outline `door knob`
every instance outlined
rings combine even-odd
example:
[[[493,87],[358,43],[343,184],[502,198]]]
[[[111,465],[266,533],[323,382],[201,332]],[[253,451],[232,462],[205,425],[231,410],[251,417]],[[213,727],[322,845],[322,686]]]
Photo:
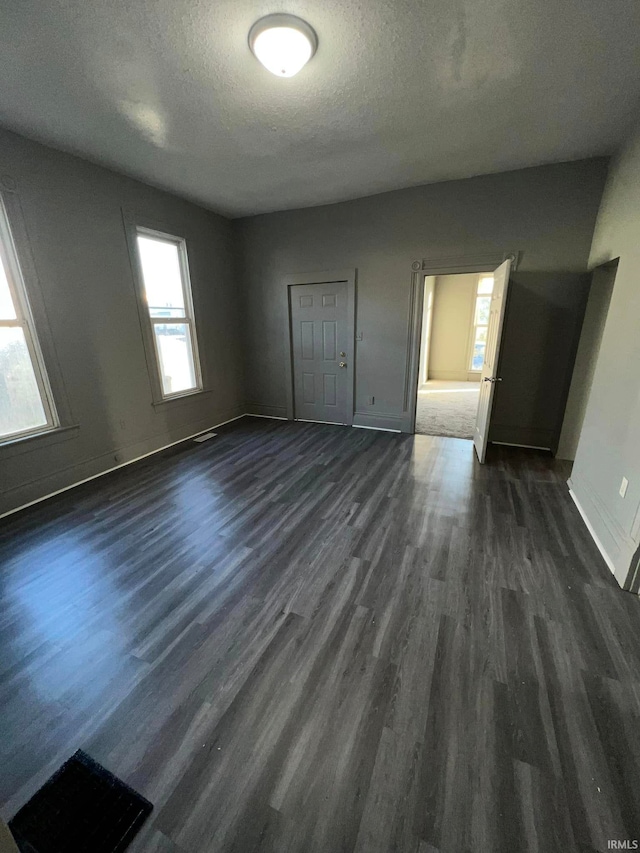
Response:
[[[502,378],[496,377],[486,377],[482,380],[485,382],[490,382],[492,383],[499,382],[503,381]]]
[[[340,368],[346,368],[347,366],[348,365],[344,362],[340,362],[339,365]]]

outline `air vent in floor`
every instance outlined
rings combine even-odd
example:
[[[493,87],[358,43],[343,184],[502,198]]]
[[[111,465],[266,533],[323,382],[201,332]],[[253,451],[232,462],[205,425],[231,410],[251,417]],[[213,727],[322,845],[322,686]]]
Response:
[[[208,440],[215,437],[217,434],[212,432],[208,432],[195,438],[194,441],[200,443]]]

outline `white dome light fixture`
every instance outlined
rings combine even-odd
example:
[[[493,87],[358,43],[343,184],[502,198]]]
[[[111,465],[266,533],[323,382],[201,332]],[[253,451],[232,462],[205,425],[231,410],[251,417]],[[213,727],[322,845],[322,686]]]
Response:
[[[317,35],[309,24],[296,16],[288,14],[272,14],[258,20],[252,27],[249,33],[249,44],[252,51],[261,64],[277,77],[292,77],[300,71],[315,54],[318,43]]]

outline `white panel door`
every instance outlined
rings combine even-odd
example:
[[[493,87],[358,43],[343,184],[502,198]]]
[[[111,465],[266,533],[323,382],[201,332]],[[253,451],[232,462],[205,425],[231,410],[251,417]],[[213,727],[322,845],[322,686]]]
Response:
[[[494,271],[494,285],[492,295],[484,362],[481,375],[479,402],[474,433],[474,445],[480,463],[484,463],[488,441],[491,414],[496,383],[502,380],[496,374],[504,319],[511,264],[511,260],[506,260]]]
[[[291,286],[290,291],[294,392],[294,417],[298,419],[342,424],[347,422],[347,385],[351,375],[351,354],[348,349],[348,291],[346,281]]]

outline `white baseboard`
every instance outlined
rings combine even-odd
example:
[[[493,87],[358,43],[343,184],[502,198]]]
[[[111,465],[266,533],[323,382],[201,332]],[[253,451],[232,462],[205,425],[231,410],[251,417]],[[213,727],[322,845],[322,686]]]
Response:
[[[245,412],[246,414],[267,416],[287,420],[287,409],[283,406],[276,406],[253,400],[245,401]]]
[[[372,426],[367,426],[360,424],[350,424],[354,428],[365,429],[395,433],[401,433],[401,430],[395,429]],[[251,417],[257,417],[285,421],[289,420],[288,418],[284,417],[260,414],[248,412],[247,411],[246,416]],[[337,422],[327,422],[313,421],[305,419],[293,419],[297,422],[314,423],[336,425],[344,426],[345,425]]]
[[[551,452],[551,448],[547,447],[532,445],[515,443],[511,442],[497,441],[492,441],[489,443],[497,445],[528,449],[542,450]]]
[[[286,421],[289,419],[285,417],[269,415],[253,413],[254,412],[248,412],[242,416],[270,419],[278,420],[282,421]]]
[[[295,422],[310,423],[314,423],[322,425],[328,425],[349,426],[341,422],[329,422],[312,420],[310,419],[295,418],[293,419]]]
[[[380,412],[373,412],[355,411],[354,413],[352,426],[376,428],[385,431],[402,432],[403,420],[403,416],[395,414]]]
[[[62,488],[54,491],[0,514],[1,519],[74,488],[85,483],[103,476],[114,471],[132,464],[143,459],[156,454],[176,445],[190,440],[211,430],[215,429],[244,417],[245,413],[219,423],[175,441],[104,470],[98,473],[80,480]]]
[[[365,429],[395,433],[401,433],[401,430],[395,429],[372,426],[367,426],[360,424],[350,424],[354,428]],[[284,417],[260,414],[248,412],[247,411],[246,416],[264,418],[285,421],[289,420],[288,418]],[[314,423],[336,425],[344,426],[345,425],[337,422],[327,422],[313,421],[305,419],[293,419],[297,422]]]
[[[615,578],[616,568],[611,558],[606,551],[582,507],[573,490],[569,487],[569,493],[581,516],[593,540],[610,570]]]
[[[354,428],[370,430],[401,434],[401,430],[397,429],[386,428],[373,426],[369,426],[361,424],[352,424],[351,426]]]

